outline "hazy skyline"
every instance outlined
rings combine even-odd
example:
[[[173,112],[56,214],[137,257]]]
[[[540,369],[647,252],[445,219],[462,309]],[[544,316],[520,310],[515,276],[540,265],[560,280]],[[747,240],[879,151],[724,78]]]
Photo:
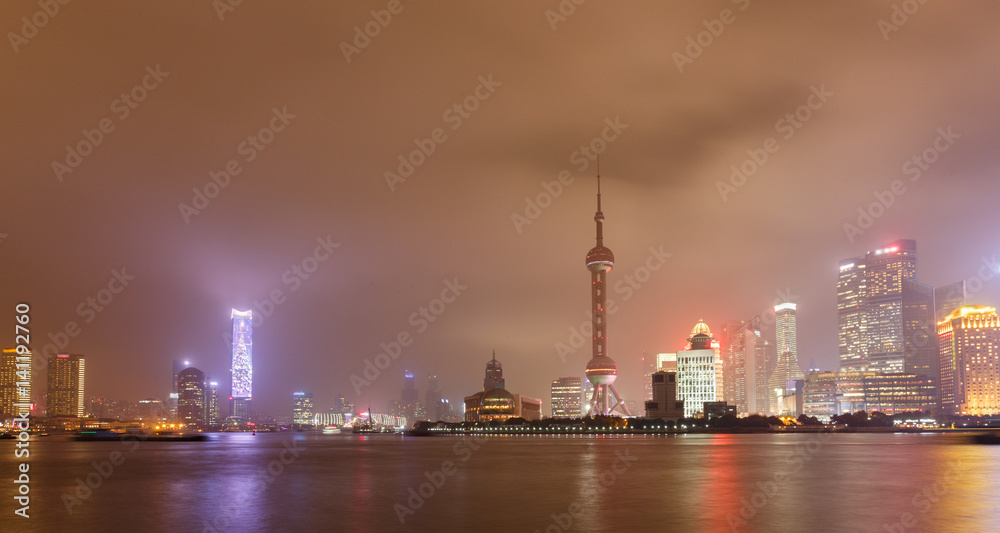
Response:
[[[69,2],[33,34],[0,49],[5,184],[0,220],[0,307],[31,303],[33,349],[39,351],[72,320],[80,330],[61,351],[87,355],[87,394],[134,400],[168,393],[172,359],[186,359],[229,390],[231,308],[248,309],[282,291],[272,315],[254,327],[254,409],[274,414],[290,413],[292,391],[311,391],[321,412],[340,394],[378,409],[400,393],[404,368],[416,373],[421,391],[430,373],[453,402],[480,389],[484,367],[495,347],[510,390],[547,400],[551,379],[583,375],[589,341],[562,360],[555,347],[589,319],[589,277],[583,257],[594,244],[595,167],[590,155],[592,140],[605,136],[601,163],[605,240],[617,259],[608,279],[619,310],[609,316],[609,355],[619,363],[618,388],[627,400],[641,400],[641,352],[676,351],[701,317],[713,328],[763,312],[783,293],[797,303],[798,357],[802,366],[837,367],[835,288],[838,262],[902,237],[917,240],[919,279],[935,287],[976,276],[1000,251],[1000,241],[988,235],[998,223],[996,161],[1000,37],[992,26],[1000,6],[928,3],[903,18],[893,2],[771,5],[743,0],[683,4],[586,2],[570,12],[554,1],[441,6],[406,2],[288,5],[244,3],[217,14],[213,3],[113,6]],[[349,379],[403,332],[413,341],[359,397]],[[26,2],[4,10],[0,28],[19,34],[39,5]],[[880,193],[890,203],[861,235],[846,230]],[[449,290],[447,284],[465,286],[433,321],[418,311]],[[1000,282],[986,280],[973,301],[1000,305]],[[764,162],[743,182],[730,170],[755,157]],[[89,155],[66,155],[77,144],[97,144]],[[107,287],[110,303],[89,305]],[[663,264],[643,281],[641,268]],[[925,169],[911,158],[932,157]]]

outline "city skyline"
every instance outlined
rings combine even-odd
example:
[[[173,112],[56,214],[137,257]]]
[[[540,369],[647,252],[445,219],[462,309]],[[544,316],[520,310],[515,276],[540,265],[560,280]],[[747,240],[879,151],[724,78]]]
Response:
[[[0,62],[19,90],[8,87],[2,143],[9,148],[9,186],[0,215],[0,306],[31,303],[34,349],[39,355],[85,354],[88,394],[120,399],[167,398],[171,360],[188,360],[229,390],[231,308],[254,311],[254,411],[282,413],[292,391],[311,390],[319,407],[344,394],[361,407],[397,396],[402,369],[437,378],[453,405],[478,377],[484,356],[495,346],[518,390],[544,399],[553,378],[575,375],[591,356],[581,324],[590,320],[579,254],[594,238],[580,223],[592,215],[596,152],[600,152],[604,208],[615,217],[605,236],[615,247],[615,269],[609,279],[610,353],[619,366],[617,386],[627,400],[643,397],[641,355],[675,351],[699,317],[712,327],[764,313],[777,299],[797,303],[798,358],[803,366],[837,369],[836,265],[900,238],[920,245],[920,281],[936,288],[968,279],[971,303],[1000,304],[1000,284],[994,279],[1000,244],[988,232],[1000,219],[990,201],[997,193],[995,145],[998,74],[984,66],[1000,58],[991,5],[957,8],[929,3],[889,34],[878,26],[893,15],[890,5],[580,5],[566,20],[553,24],[538,4],[512,2],[501,10],[481,5],[407,7],[370,44],[346,58],[341,50],[370,19],[370,6],[303,5],[292,18],[286,6],[244,4],[221,20],[205,7],[71,5]],[[385,350],[390,364],[358,392],[351,381]],[[736,19],[718,36],[703,33],[726,6]],[[35,8],[3,18],[13,32]],[[183,45],[165,46],[162,35],[190,35]],[[823,32],[804,27],[802,20],[824,20]],[[261,39],[257,28],[272,24],[271,38]]]

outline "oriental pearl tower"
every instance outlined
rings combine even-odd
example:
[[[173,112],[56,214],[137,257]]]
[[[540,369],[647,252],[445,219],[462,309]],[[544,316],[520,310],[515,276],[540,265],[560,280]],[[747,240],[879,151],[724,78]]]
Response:
[[[618,409],[627,416],[631,416],[623,400],[613,384],[617,374],[617,366],[614,360],[607,355],[607,339],[606,335],[607,317],[606,309],[607,273],[613,268],[614,258],[612,251],[603,245],[603,224],[604,216],[601,210],[600,175],[598,166],[598,175],[597,210],[594,217],[596,224],[596,246],[587,253],[586,266],[591,273],[592,283],[592,314],[593,350],[592,359],[587,363],[586,372],[587,378],[593,385],[593,394],[589,404],[589,413],[595,415],[609,415]]]

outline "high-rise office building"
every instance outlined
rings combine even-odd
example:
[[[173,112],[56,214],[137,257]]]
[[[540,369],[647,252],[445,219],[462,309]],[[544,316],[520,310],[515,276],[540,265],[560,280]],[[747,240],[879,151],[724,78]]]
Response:
[[[867,293],[865,255],[840,261],[837,286],[837,298],[839,359],[841,371],[860,370],[867,366],[867,346],[865,300]]]
[[[172,387],[168,398],[169,418],[176,421],[178,413],[177,409],[178,395],[179,390],[178,375],[180,371],[191,366],[190,362],[186,360],[178,360],[176,359],[172,361]]]
[[[550,394],[551,416],[561,418],[574,418],[583,416],[582,405],[584,390],[583,379],[579,377],[564,377],[551,381]]]
[[[427,419],[422,406],[419,402],[419,393],[415,381],[415,375],[404,369],[404,374],[403,387],[401,393],[401,404],[404,415],[401,415],[405,417],[411,422]],[[423,413],[422,417],[417,415]]]
[[[723,381],[721,387],[716,387],[722,389],[722,400],[734,405],[736,372],[731,362],[737,359],[734,353],[734,346],[739,345],[735,340],[736,332],[740,330],[743,322],[739,321],[730,320],[723,323],[720,329],[721,333],[718,337],[720,344],[720,351],[723,369]]]
[[[954,311],[938,324],[938,334],[940,361],[940,379],[939,384],[941,410],[948,414],[979,416],[1000,414],[1000,321],[995,308],[983,306],[966,306]]]
[[[207,391],[207,397],[208,405],[206,419],[206,424],[212,426],[221,424],[220,411],[220,396],[218,386],[218,382],[214,381],[209,381]]]
[[[197,427],[205,425],[209,405],[207,391],[205,373],[198,369],[191,366],[178,372],[178,421],[186,426]]]
[[[656,357],[644,351],[642,356],[643,380],[644,401],[648,401],[652,399],[652,383],[651,376],[656,370]]]
[[[660,418],[666,420],[675,420],[685,416],[685,401],[678,399],[678,392],[677,373],[669,371],[658,371],[651,376],[654,394],[653,400],[645,402],[645,412],[647,418]]]
[[[905,368],[905,341],[903,322],[903,302],[904,282],[915,280],[917,275],[916,241],[908,240],[899,240],[866,254],[866,290],[865,303],[868,370],[886,373],[893,372],[903,372]]]
[[[769,413],[768,398],[768,381],[766,357],[769,344],[762,336],[762,318],[758,315],[743,323],[728,335],[728,348],[725,363],[728,373],[725,379],[725,385],[728,389],[725,395],[725,402],[735,405],[739,414]]]
[[[953,312],[968,304],[968,294],[966,280],[939,287],[934,290],[935,312],[935,321],[940,322]]]
[[[677,363],[676,352],[672,353],[659,353],[656,357],[656,371],[668,371],[677,372]]]
[[[61,354],[50,358],[47,373],[47,412],[48,416],[59,416],[80,417],[84,416],[85,370],[85,359],[83,355],[75,355]]]
[[[708,326],[700,321],[693,330],[693,335],[689,339],[689,349],[677,351],[677,399],[684,401],[684,417],[693,417],[698,412],[704,413],[704,403],[716,402],[716,351],[711,347],[712,340]]]
[[[17,354],[15,349],[3,349],[0,353],[0,423],[10,420],[19,414],[13,404],[18,403],[17,386]]]
[[[492,360],[487,363],[486,372],[484,379],[484,391],[488,391],[497,388],[505,389],[505,381],[503,377],[503,372],[501,363],[496,360],[495,353],[494,349]]]
[[[710,328],[701,318],[698,323],[693,327],[690,336],[692,339],[695,335],[702,334],[708,335],[711,339],[709,347],[715,352],[715,383],[716,397],[714,401],[724,401],[724,365],[721,346],[721,342],[712,335]],[[690,339],[687,348],[691,349]],[[672,370],[677,370],[675,366]]]
[[[313,405],[313,394],[305,392],[293,392],[292,411],[292,424],[308,425],[313,423],[314,412]]]
[[[792,414],[795,410],[796,385],[794,381],[804,379],[797,357],[796,304],[792,303],[782,303],[775,307],[775,330],[778,359],[769,379],[769,402],[770,412],[781,415]]]
[[[251,416],[252,388],[252,310],[242,311],[232,309],[231,315],[233,322],[230,414],[248,420]]]

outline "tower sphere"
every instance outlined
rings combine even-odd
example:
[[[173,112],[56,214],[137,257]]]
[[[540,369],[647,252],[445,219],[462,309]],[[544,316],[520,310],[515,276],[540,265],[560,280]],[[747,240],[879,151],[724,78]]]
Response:
[[[591,272],[608,271],[612,269],[614,262],[614,256],[612,252],[609,248],[602,246],[596,246],[588,252],[586,259],[586,266]]]
[[[606,356],[596,356],[589,361],[586,368],[586,374],[589,381],[595,385],[602,384],[610,384],[614,382],[617,374],[617,366],[614,360]]]

